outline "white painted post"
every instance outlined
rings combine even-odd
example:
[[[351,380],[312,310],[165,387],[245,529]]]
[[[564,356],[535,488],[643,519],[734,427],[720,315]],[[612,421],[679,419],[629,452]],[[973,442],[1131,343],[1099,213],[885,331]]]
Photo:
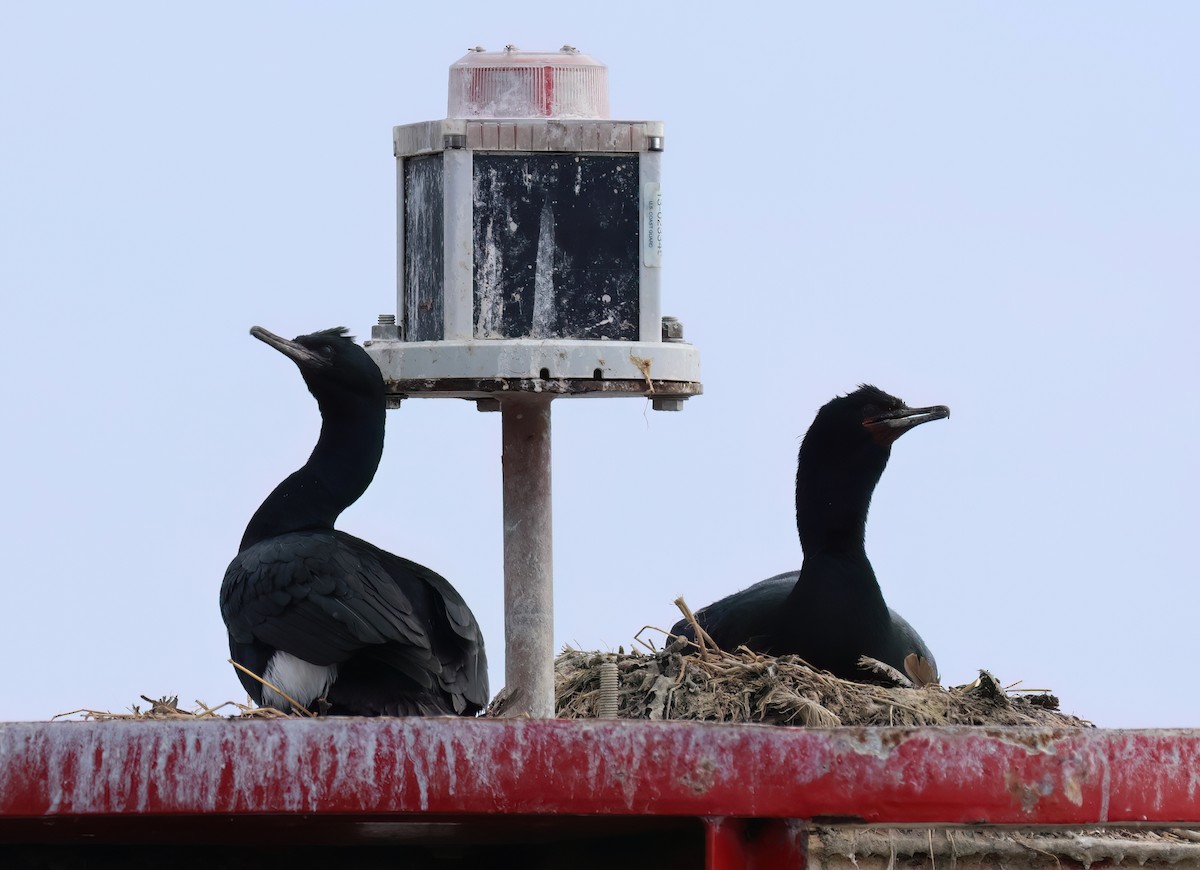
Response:
[[[505,649],[506,716],[554,717],[553,576],[551,469],[551,396],[534,393],[501,397],[504,553]]]

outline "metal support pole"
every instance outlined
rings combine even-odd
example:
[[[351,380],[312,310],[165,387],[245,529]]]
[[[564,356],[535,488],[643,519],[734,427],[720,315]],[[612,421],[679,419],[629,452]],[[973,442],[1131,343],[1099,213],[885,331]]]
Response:
[[[533,394],[503,397],[500,402],[502,422],[505,624],[505,679],[509,700],[505,715],[554,718],[552,517],[550,396]]]

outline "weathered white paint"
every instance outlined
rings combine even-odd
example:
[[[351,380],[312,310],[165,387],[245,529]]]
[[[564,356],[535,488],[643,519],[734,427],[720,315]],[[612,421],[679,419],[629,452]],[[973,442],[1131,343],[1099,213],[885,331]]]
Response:
[[[366,348],[387,379],[512,378],[538,378],[541,369],[548,369],[551,378],[593,379],[595,369],[601,369],[603,379],[652,379],[687,383],[700,381],[700,356],[697,348],[685,342],[637,342],[552,339],[506,339],[501,340],[413,342],[374,340],[366,342]]]
[[[552,718],[554,713],[553,575],[550,397],[524,394],[504,398],[501,402],[502,429],[505,635],[505,666],[506,688],[512,698],[506,715]]]
[[[484,120],[443,119],[402,125],[393,128],[394,155],[398,158],[445,151],[446,136],[463,137],[466,148],[493,151],[546,152],[551,151],[585,151],[593,153],[634,153],[648,151],[651,141],[663,140],[665,124],[661,121],[619,121],[555,119],[551,123],[540,119]]]
[[[444,216],[444,338],[449,341],[471,339],[473,332],[474,276],[473,203],[473,158],[471,150],[457,149],[444,152],[443,212]]]
[[[641,188],[640,202],[640,229],[642,238],[639,242],[640,251],[638,260],[640,284],[639,305],[639,338],[641,343],[655,343],[661,341],[661,320],[663,314],[661,296],[661,248],[662,218],[657,206],[661,201],[661,152],[643,151],[639,156],[639,172]],[[654,207],[656,235],[653,255],[649,256],[646,247],[649,210]]]

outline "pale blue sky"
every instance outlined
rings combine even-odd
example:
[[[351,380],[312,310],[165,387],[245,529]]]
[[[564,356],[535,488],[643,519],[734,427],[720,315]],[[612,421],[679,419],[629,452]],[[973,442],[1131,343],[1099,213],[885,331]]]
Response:
[[[664,301],[702,350],[705,393],[678,414],[654,413],[639,399],[555,403],[556,643],[615,650],[647,623],[669,627],[679,593],[695,607],[801,562],[791,506],[796,448],[817,406],[867,380],[916,404],[948,403],[954,415],[901,439],[873,503],[867,545],[889,602],[922,632],[949,682],[968,682],[982,666],[1006,681],[1055,689],[1067,710],[1106,726],[1200,726],[1189,670],[1197,629],[1197,292],[1200,288],[1200,115],[1196,109],[1200,7],[1190,3],[872,3],[692,5],[629,3],[0,3],[0,242],[5,488],[1,719],[43,718],[81,706],[122,710],[144,693],[218,702],[243,696],[227,657],[216,591],[250,514],[273,485],[307,458],[319,417],[293,365],[246,334],[253,323],[288,336],[340,324],[365,337],[378,314],[394,310],[394,172],[391,126],[445,116],[447,67],[473,45],[553,49],[567,41],[609,64],[613,117],[666,121]],[[418,400],[389,415],[387,451],[371,491],[343,516],[342,528],[437,569],[458,586],[478,614],[491,650],[493,690],[503,685],[499,419],[460,401]]]

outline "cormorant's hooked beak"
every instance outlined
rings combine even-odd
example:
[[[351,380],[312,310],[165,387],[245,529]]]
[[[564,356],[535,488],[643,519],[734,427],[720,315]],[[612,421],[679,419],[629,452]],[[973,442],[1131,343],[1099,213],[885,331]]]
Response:
[[[950,409],[943,405],[912,409],[905,407],[863,420],[863,425],[879,444],[889,445],[907,431],[925,422],[950,417]]]
[[[324,367],[330,365],[330,360],[294,341],[287,340],[259,326],[252,326],[250,330],[251,335],[284,354],[301,367]]]

